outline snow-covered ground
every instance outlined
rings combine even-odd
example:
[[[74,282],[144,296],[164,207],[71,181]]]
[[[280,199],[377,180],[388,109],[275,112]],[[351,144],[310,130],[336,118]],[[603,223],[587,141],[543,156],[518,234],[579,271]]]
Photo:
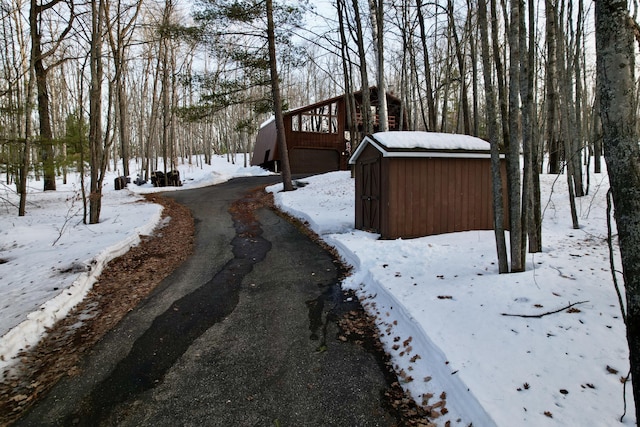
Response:
[[[26,216],[18,218],[18,197],[13,186],[9,187],[0,179],[0,296],[0,374],[12,363],[12,359],[20,350],[36,343],[47,328],[64,316],[86,295],[106,264],[112,259],[123,254],[139,242],[139,235],[150,234],[161,219],[161,205],[143,202],[139,193],[188,189],[217,184],[239,176],[266,175],[267,171],[257,167],[242,167],[244,157],[239,154],[234,165],[224,156],[215,156],[210,166],[194,158],[192,163],[178,166],[184,186],[155,188],[150,183],[140,186],[129,184],[128,190],[114,191],[114,179],[118,173],[108,173],[104,183],[100,223],[95,225],[83,225],[83,208],[79,175],[68,176],[67,185],[58,180],[56,192],[42,192],[42,182],[30,181]],[[132,161],[131,170],[136,172],[137,166]]]
[[[445,391],[447,412],[437,420],[439,424],[486,426],[594,426],[635,425],[632,395],[627,385],[628,412],[623,424],[618,421],[623,411],[621,379],[628,371],[625,331],[611,277],[606,236],[606,175],[592,175],[590,195],[578,200],[581,229],[572,230],[565,179],[542,175],[544,217],[543,226],[543,253],[528,256],[526,273],[503,275],[497,273],[495,244],[492,231],[476,231],[405,240],[381,241],[377,235],[354,230],[354,182],[345,171],[303,179],[309,185],[287,193],[279,192],[281,185],[270,187],[279,207],[305,221],[354,267],[354,273],[343,285],[357,291],[369,312],[376,316],[386,346],[405,386],[419,402],[426,396],[433,405]],[[81,203],[77,201],[79,184],[60,185],[57,193],[41,193],[41,183],[32,183],[27,216],[19,219],[12,188],[0,187],[0,289],[3,299],[0,308],[0,367],[2,371],[18,349],[36,341],[47,325],[66,314],[69,307],[82,298],[105,263],[138,241],[138,235],[150,232],[160,217],[160,207],[139,201],[135,192],[156,191],[148,185],[115,192],[112,175],[106,181],[102,223],[86,227],[81,222]],[[219,156],[212,165],[180,167],[186,188],[219,183],[233,176],[264,174],[263,170],[232,165]],[[533,315],[551,312],[575,303],[571,309],[535,318],[502,315]],[[616,248],[616,269],[621,269]]]
[[[355,289],[369,311],[376,316],[385,346],[405,386],[419,402],[431,394],[430,404],[437,403],[442,392],[446,392],[448,413],[439,419],[456,425],[493,426],[615,426],[623,412],[622,378],[628,373],[628,354],[624,326],[611,275],[607,243],[606,208],[607,176],[599,174],[591,177],[590,195],[577,200],[581,229],[572,230],[566,179],[548,175],[542,176],[543,234],[543,253],[528,255],[527,272],[498,275],[494,231],[475,231],[404,240],[379,240],[377,235],[354,229],[354,183],[348,172],[336,172],[304,179],[309,184],[292,192],[279,192],[281,185],[270,187],[280,208],[306,222],[331,245],[336,247],[346,261],[355,267],[355,272],[343,285]],[[630,383],[627,387],[628,412],[624,425],[636,425]],[[528,318],[504,315],[533,315],[551,312],[571,304],[576,306],[538,318]],[[616,269],[622,269],[616,248]]]

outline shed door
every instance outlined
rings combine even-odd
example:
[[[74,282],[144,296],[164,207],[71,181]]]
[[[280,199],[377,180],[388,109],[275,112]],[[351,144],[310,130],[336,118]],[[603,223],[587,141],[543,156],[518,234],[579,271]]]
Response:
[[[380,157],[362,162],[361,164],[362,170],[361,192],[360,192],[362,201],[361,205],[362,209],[363,229],[378,232],[380,231]]]

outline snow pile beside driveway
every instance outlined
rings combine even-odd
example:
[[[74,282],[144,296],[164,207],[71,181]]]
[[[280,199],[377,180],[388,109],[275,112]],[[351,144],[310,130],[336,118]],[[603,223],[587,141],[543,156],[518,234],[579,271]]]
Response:
[[[343,287],[356,290],[368,312],[375,316],[385,346],[404,386],[419,403],[426,398],[431,406],[446,397],[446,411],[436,405],[434,412],[442,426],[447,419],[454,425],[493,426],[596,426],[635,425],[631,387],[627,386],[627,414],[622,423],[618,421],[623,412],[622,379],[629,370],[625,330],[611,277],[606,236],[606,195],[608,180],[606,175],[592,175],[590,195],[577,200],[581,229],[572,230],[566,182],[553,176],[542,175],[543,235],[543,253],[528,255],[527,271],[519,274],[498,274],[493,231],[473,231],[405,240],[379,240],[377,235],[354,229],[354,181],[348,172],[338,172],[304,179],[307,185],[292,192],[281,192],[282,185],[268,187],[280,208],[306,222],[327,242],[337,248],[344,260],[354,266],[354,274],[345,280]],[[615,262],[620,270],[620,259],[616,247]]]
[[[159,220],[162,212],[160,205],[141,203],[142,198],[127,191],[111,192],[103,200],[100,224],[88,226],[82,223],[82,200],[73,185],[60,186],[57,192],[34,192],[28,196],[28,215],[19,218],[16,212],[4,212],[0,219],[2,226],[0,234],[0,257],[3,261],[0,271],[0,287],[3,297],[0,348],[0,370],[7,366],[13,357],[22,349],[35,344],[43,333],[86,296],[107,263],[111,260],[127,252],[131,246],[138,244],[140,234],[150,234]]]
[[[178,167],[184,186],[155,188],[150,183],[140,186],[130,183],[126,190],[114,191],[114,182],[117,172],[109,172],[104,181],[100,224],[86,225],[82,222],[83,210],[79,175],[69,175],[67,185],[58,180],[56,192],[42,192],[42,182],[29,181],[30,188],[27,200],[27,216],[17,217],[18,196],[13,188],[0,181],[0,292],[2,299],[0,306],[0,373],[15,362],[14,357],[22,350],[37,343],[48,327],[65,316],[89,291],[108,262],[125,253],[140,241],[140,235],[151,234],[161,219],[162,207],[148,202],[136,193],[145,193],[197,188],[224,182],[234,177],[267,175],[271,173],[258,167],[243,167],[243,156],[237,155],[235,165],[227,161],[227,156],[213,156],[211,165],[203,164],[201,159],[192,158],[192,164],[182,164]],[[130,169],[135,180],[137,164],[133,160]]]

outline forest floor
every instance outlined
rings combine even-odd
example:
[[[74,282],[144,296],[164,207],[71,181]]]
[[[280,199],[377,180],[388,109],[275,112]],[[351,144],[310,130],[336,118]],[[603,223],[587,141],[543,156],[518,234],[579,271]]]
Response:
[[[20,361],[0,384],[0,425],[6,425],[16,421],[22,414],[42,397],[65,375],[73,376],[82,375],[78,365],[81,358],[129,312],[135,308],[144,298],[191,254],[193,248],[194,222],[188,209],[173,200],[149,194],[145,199],[164,206],[161,225],[151,236],[141,236],[141,242],[123,255],[109,262],[85,299],[63,319],[54,325],[37,345],[20,354]],[[135,291],[130,286],[136,282]]]

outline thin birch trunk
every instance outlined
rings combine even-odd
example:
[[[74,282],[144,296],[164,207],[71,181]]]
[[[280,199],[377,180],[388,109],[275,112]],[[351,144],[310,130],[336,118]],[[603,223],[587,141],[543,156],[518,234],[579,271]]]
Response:
[[[480,28],[481,42],[481,53],[483,64],[483,71],[485,94],[487,106],[487,117],[488,137],[491,149],[491,158],[493,201],[494,227],[494,231],[496,242],[499,272],[508,274],[509,270],[504,225],[504,209],[503,194],[499,147],[499,138],[500,136],[496,110],[496,99],[494,89],[494,85],[492,81],[491,58],[489,47],[488,27],[486,9],[487,9],[486,0],[478,0],[478,23]]]

